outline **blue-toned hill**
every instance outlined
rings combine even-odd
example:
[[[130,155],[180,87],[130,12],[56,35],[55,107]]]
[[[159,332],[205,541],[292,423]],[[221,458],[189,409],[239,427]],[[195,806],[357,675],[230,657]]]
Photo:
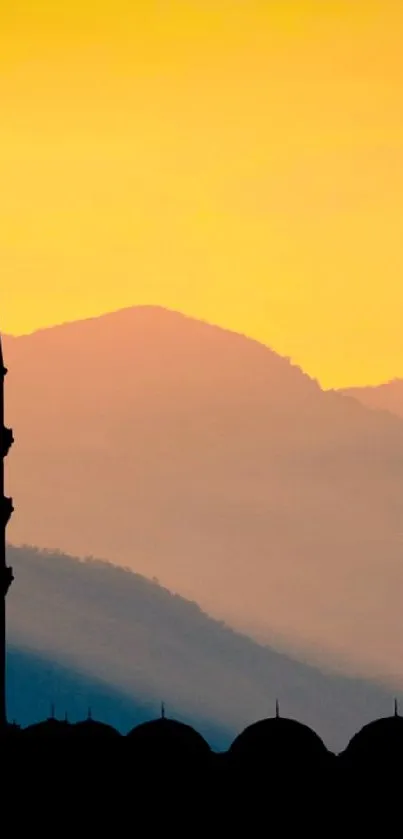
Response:
[[[236,734],[252,721],[273,714],[277,696],[283,714],[295,717],[313,727],[332,749],[341,750],[355,731],[372,718],[388,714],[393,706],[392,694],[374,684],[324,673],[237,633],[203,613],[197,605],[171,593],[157,584],[129,571],[98,561],[83,562],[58,554],[43,553],[33,549],[10,547],[9,557],[16,579],[8,598],[9,644],[9,716],[25,724],[47,716],[52,702],[61,717],[66,711],[72,720],[85,717],[90,705],[94,715],[126,732],[134,723],[158,716],[161,701],[165,702],[168,713],[196,726],[215,748],[226,748]]]

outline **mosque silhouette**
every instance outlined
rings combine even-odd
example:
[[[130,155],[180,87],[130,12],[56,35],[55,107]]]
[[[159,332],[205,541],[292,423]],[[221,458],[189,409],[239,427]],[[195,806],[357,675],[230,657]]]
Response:
[[[310,790],[309,796],[321,794],[323,806],[345,808],[361,800],[361,813],[369,813],[368,799],[357,799],[358,784],[366,777],[366,796],[376,779],[376,801],[387,801],[387,812],[401,800],[394,790],[403,790],[403,720],[396,700],[393,715],[369,723],[354,735],[344,751],[338,754],[332,753],[313,730],[299,721],[282,717],[278,701],[273,717],[253,723],[237,736],[226,753],[216,753],[195,729],[179,721],[168,718],[162,704],[160,718],[139,724],[124,735],[112,727],[94,719],[90,709],[86,720],[73,723],[66,719],[57,719],[54,707],[48,719],[23,728],[6,720],[6,597],[14,576],[6,561],[6,528],[14,509],[12,499],[4,495],[4,461],[14,441],[12,430],[4,427],[4,382],[6,374],[0,338],[0,437],[1,461],[0,480],[1,524],[0,564],[2,581],[0,653],[0,759],[7,770],[7,783],[0,790],[10,804],[15,778],[19,790],[42,797],[44,780],[55,799],[66,805],[66,786],[70,789],[72,774],[81,791],[80,806],[89,805],[83,789],[97,788],[98,811],[124,794],[133,795],[131,784],[145,796],[149,787],[163,789],[187,789],[188,803],[200,807],[200,796],[209,791],[209,813],[214,803],[233,811],[235,799],[239,808],[253,797],[255,810],[257,806],[257,790],[261,791],[260,803],[263,810],[270,784],[272,813],[281,811],[282,822],[297,815],[284,801],[284,792]],[[158,817],[154,799],[151,811],[147,808],[147,820]],[[380,789],[387,778],[389,795],[380,799]],[[145,799],[138,796],[136,807],[145,807]],[[231,825],[231,833],[238,826],[235,819]]]

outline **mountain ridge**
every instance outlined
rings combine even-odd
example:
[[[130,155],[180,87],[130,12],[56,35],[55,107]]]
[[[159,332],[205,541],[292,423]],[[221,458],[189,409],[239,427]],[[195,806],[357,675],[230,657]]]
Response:
[[[401,529],[403,426],[400,418],[367,409],[352,398],[324,390],[297,367],[264,346],[248,338],[164,310],[144,307],[100,318],[5,341],[7,367],[7,422],[14,427],[16,442],[7,463],[9,491],[17,506],[8,534],[13,542],[34,544],[80,555],[106,555],[117,564],[127,565],[200,603],[209,613],[255,635],[322,654],[324,661],[350,661],[352,668],[402,678],[399,636],[402,578],[401,561]]]
[[[91,322],[114,318],[139,310],[145,310],[149,312],[169,314],[196,323],[202,324],[232,335],[241,337],[268,350],[301,371],[303,375],[315,382],[322,391],[328,393],[334,392],[343,395],[357,395],[360,402],[359,394],[388,388],[396,383],[403,384],[403,377],[394,375],[390,379],[370,385],[354,385],[347,387],[322,387],[316,376],[305,371],[302,365],[288,355],[278,351],[269,343],[265,343],[260,340],[241,330],[230,328],[204,318],[161,305],[153,304],[134,304],[113,310],[38,327],[33,329],[28,332],[18,333],[1,332],[0,334],[8,341],[21,338],[29,338],[33,336],[58,330],[81,324],[85,325]],[[368,406],[364,399],[361,403]]]
[[[316,382],[315,378],[306,373],[300,366],[289,357],[278,352],[269,344],[265,344],[244,332],[233,330],[210,321],[167,307],[149,304],[143,304],[130,306],[75,320],[71,320],[37,328],[29,332],[19,334],[1,333],[5,341],[42,335],[50,332],[62,330],[81,325],[85,326],[97,322],[129,317],[136,312],[144,312],[163,316],[167,315],[180,320],[209,327],[214,330],[236,336],[268,350],[276,356],[287,362],[292,366],[297,368],[307,377]]]
[[[364,406],[373,410],[382,410],[403,419],[403,378],[396,377],[388,381],[374,386],[349,388],[339,391],[345,395],[354,398]]]
[[[268,647],[258,644],[205,614],[197,603],[190,602],[136,573],[93,558],[84,560],[34,549],[8,546],[8,557],[16,575],[8,606],[9,665],[8,694],[9,713],[25,725],[47,715],[53,701],[59,714],[68,713],[70,719],[85,718],[89,706],[94,715],[122,729],[131,727],[137,721],[158,717],[162,699],[170,715],[194,725],[217,747],[226,748],[243,727],[259,718],[274,715],[275,700],[279,698],[281,713],[304,721],[325,737],[330,747],[341,750],[355,731],[372,718],[388,714],[393,705],[394,689],[318,669]],[[28,679],[36,684],[29,696],[21,689]]]

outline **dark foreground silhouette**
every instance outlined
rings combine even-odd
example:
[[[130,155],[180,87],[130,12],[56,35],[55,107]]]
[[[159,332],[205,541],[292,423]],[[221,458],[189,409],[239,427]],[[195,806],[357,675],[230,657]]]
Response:
[[[74,724],[54,717],[24,728],[9,724],[1,739],[1,761],[6,772],[1,794],[8,807],[15,800],[24,801],[33,819],[33,806],[42,828],[61,830],[65,820],[76,819],[77,830],[84,830],[86,822],[95,829],[106,828],[107,819],[117,832],[134,832],[133,816],[142,826],[140,834],[152,835],[157,826],[176,831],[233,832],[238,829],[247,835],[267,835],[280,825],[284,834],[295,828],[313,831],[336,829],[347,837],[360,829],[376,828],[374,819],[381,818],[382,831],[386,831],[388,818],[398,814],[403,783],[403,721],[396,708],[394,716],[372,722],[354,735],[344,753],[333,755],[314,731],[299,722],[278,716],[257,722],[238,735],[227,752],[217,754],[194,728],[166,717],[163,708],[161,718],[140,724],[123,736],[112,727],[91,718]],[[266,826],[258,828],[260,818],[266,818]]]

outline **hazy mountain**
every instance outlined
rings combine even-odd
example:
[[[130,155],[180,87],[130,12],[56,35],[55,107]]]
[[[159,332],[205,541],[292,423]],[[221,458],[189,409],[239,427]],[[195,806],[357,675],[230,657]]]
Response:
[[[150,718],[150,710],[145,703],[140,704],[135,697],[124,694],[110,685],[76,670],[64,662],[60,663],[57,657],[51,658],[45,654],[38,654],[27,649],[9,645],[7,662],[8,692],[8,713],[9,719],[25,726],[47,718],[54,712],[59,719],[67,718],[72,721],[85,719],[89,712],[104,722],[120,727],[124,731],[130,730],[133,725]]]
[[[371,718],[390,713],[393,706],[392,696],[381,688],[371,684],[323,673],[264,647],[210,619],[194,604],[131,572],[100,562],[82,562],[60,555],[45,555],[31,549],[9,549],[9,557],[16,579],[8,598],[9,640],[9,714],[25,724],[47,716],[52,702],[61,717],[67,711],[71,719],[84,718],[90,705],[94,715],[126,731],[137,722],[158,715],[161,699],[165,700],[168,713],[197,726],[214,746],[225,748],[237,732],[256,718],[273,714],[276,696],[280,698],[280,711],[310,723],[334,749],[342,749],[354,731]]]
[[[351,396],[358,400],[368,408],[384,410],[403,418],[403,379],[396,379],[389,382],[373,387],[362,387],[346,389],[340,392],[346,395]]]
[[[403,420],[365,408],[355,400],[333,392],[325,392],[298,368],[257,342],[162,309],[142,307],[47,330],[24,337],[6,339],[8,418],[15,430],[16,444],[8,459],[8,486],[17,506],[8,535],[13,542],[35,544],[79,555],[94,554],[128,566],[198,602],[210,613],[274,643],[314,650],[326,660],[348,661],[353,668],[402,679],[401,605],[403,598],[402,528],[403,480]]]

